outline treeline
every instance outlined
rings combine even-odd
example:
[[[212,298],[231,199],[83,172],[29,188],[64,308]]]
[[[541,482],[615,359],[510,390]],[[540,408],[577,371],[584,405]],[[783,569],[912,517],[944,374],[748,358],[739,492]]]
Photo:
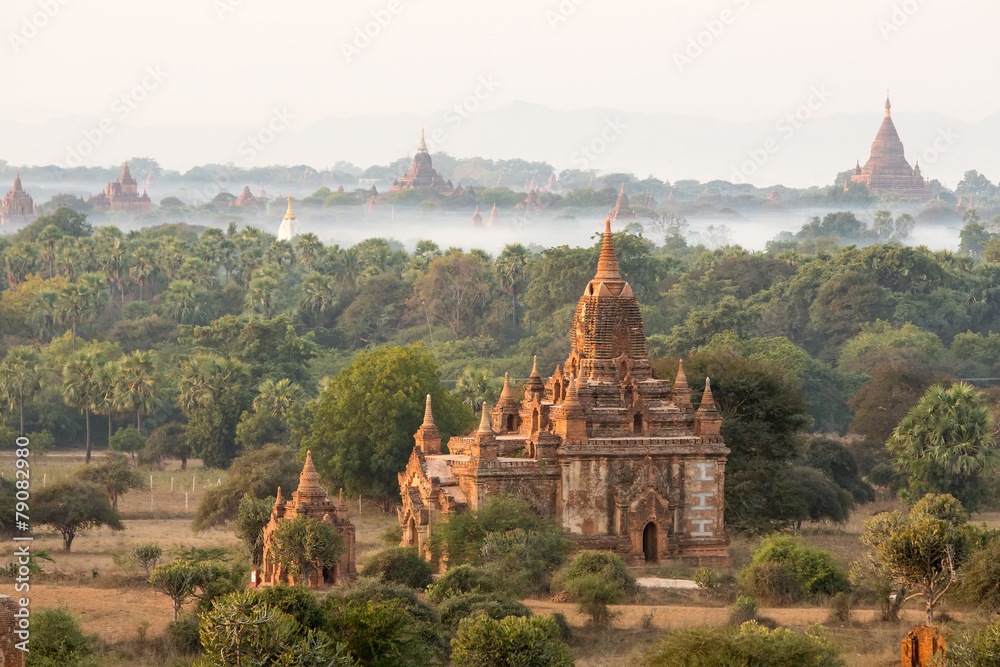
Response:
[[[588,246],[535,249],[512,243],[495,256],[420,241],[412,253],[393,240],[373,238],[348,248],[324,244],[308,233],[288,243],[252,227],[216,229],[169,225],[124,233],[112,226],[93,228],[82,214],[63,208],[0,240],[7,282],[0,296],[0,386],[7,429],[54,437],[59,444],[110,443],[117,450],[139,452],[154,431],[157,451],[202,457],[208,465],[226,466],[240,454],[274,442],[295,448],[313,445],[319,467],[335,486],[391,498],[422,411],[423,394],[433,393],[451,435],[472,423],[474,407],[496,399],[505,372],[524,379],[536,354],[544,374],[566,359],[569,327],[579,295],[595,270],[600,243],[596,234]],[[983,225],[979,256],[900,245],[911,221],[879,212],[874,230],[849,213],[828,214],[757,253],[729,246],[713,250],[687,244],[682,219],[662,217],[614,234],[621,267],[642,306],[651,357],[662,378],[672,379],[678,358],[688,359],[689,381],[711,377],[726,420],[723,432],[733,450],[728,471],[733,526],[755,530],[817,518],[844,518],[852,503],[871,497],[869,483],[901,488],[906,481],[884,445],[890,433],[932,384],[953,379],[994,377],[1000,349],[1000,244]],[[862,247],[838,245],[857,232],[883,242]],[[810,432],[848,438],[808,438]]]

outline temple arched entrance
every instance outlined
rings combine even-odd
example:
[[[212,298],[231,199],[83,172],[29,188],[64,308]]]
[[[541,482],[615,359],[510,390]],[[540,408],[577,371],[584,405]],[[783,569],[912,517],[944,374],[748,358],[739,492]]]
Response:
[[[411,516],[407,525],[407,541],[409,546],[419,547],[419,535],[414,517]]]
[[[655,563],[659,562],[658,542],[658,526],[653,522],[648,522],[643,531],[643,551],[646,563]]]

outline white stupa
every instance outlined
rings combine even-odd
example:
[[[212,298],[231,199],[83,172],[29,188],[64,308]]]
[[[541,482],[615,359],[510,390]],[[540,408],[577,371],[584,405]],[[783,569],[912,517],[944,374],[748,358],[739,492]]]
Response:
[[[300,226],[292,210],[291,197],[289,194],[288,199],[288,207],[285,215],[280,225],[277,236],[278,240],[289,241],[300,234]]]

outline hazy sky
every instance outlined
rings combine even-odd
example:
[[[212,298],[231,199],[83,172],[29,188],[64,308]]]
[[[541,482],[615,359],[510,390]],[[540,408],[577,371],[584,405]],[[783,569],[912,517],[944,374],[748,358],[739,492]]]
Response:
[[[566,0],[475,2],[468,0],[168,0],[6,0],[1,20],[5,102],[0,117],[31,123],[65,115],[106,116],[124,94],[145,99],[130,100],[129,125],[259,125],[268,121],[276,107],[294,110],[299,123],[358,114],[435,113],[475,93],[481,77],[496,82],[495,92],[480,89],[486,108],[520,100],[566,110],[596,107],[713,116],[736,121],[778,117],[804,102],[813,86],[825,86],[832,94],[818,113],[877,111],[889,86],[896,110],[941,112],[973,122],[1000,110],[1000,88],[994,85],[999,47],[1000,3],[983,0],[705,0],[681,2]],[[362,49],[355,44],[356,30],[375,20],[375,14],[385,23]],[[679,65],[676,58],[700,37],[702,53]],[[358,49],[345,56],[345,46]]]

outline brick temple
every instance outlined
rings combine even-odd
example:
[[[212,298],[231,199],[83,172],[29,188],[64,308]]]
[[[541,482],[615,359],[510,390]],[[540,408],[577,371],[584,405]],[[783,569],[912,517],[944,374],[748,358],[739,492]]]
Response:
[[[432,160],[425,142],[423,128],[420,141],[411,167],[400,180],[394,180],[390,188],[390,192],[415,188],[433,188],[449,195],[455,189],[450,181],[445,181],[432,166]]]
[[[0,224],[28,223],[36,218],[32,197],[23,189],[19,173],[17,171],[12,190],[7,193],[0,206]]]
[[[96,196],[90,196],[87,200],[95,212],[122,212],[139,215],[149,213],[151,209],[151,201],[145,190],[139,196],[137,182],[130,172],[127,162],[125,162],[121,176],[117,181],[108,184],[104,190]]]
[[[849,182],[864,184],[874,195],[895,194],[900,197],[929,200],[931,195],[929,182],[922,176],[918,163],[912,169],[904,157],[904,148],[891,117],[891,104],[887,95],[885,106],[885,116],[871,148],[870,158],[862,168],[858,161]],[[844,189],[847,190],[849,183],[845,182]]]
[[[625,184],[623,182],[614,208],[609,215],[611,221],[624,221],[633,220],[637,217],[635,211],[631,208],[628,196],[625,191]]]
[[[319,483],[319,477],[311,458],[311,452],[307,452],[306,458],[297,489],[289,502],[284,500],[279,486],[271,516],[264,530],[263,570],[260,574],[259,582],[254,581],[254,585],[264,586],[285,583],[293,585],[304,583],[309,588],[324,588],[337,582],[356,578],[355,555],[355,528],[348,516],[347,506],[341,497],[338,502],[332,501],[326,491]],[[272,562],[273,556],[272,536],[280,521],[303,515],[334,526],[344,542],[345,550],[339,562],[331,569],[324,568],[321,574],[315,574],[306,582],[296,581],[294,577]]]
[[[699,408],[694,410],[682,365],[673,383],[655,377],[648,359],[640,307],[629,284],[621,277],[608,219],[596,274],[585,287],[572,324],[570,357],[545,381],[536,366],[522,386],[523,396],[519,401],[507,377],[498,403],[489,411],[484,407],[479,428],[465,437],[450,438],[447,453],[442,452],[442,437],[434,423],[430,398],[406,470],[400,473],[402,544],[417,546],[427,559],[433,558],[427,545],[438,516],[480,508],[498,491],[524,498],[538,514],[556,520],[579,547],[615,551],[631,564],[678,557],[696,563],[727,563],[728,541],[724,521],[724,479],[728,450],[720,434],[721,421],[707,381]]]

